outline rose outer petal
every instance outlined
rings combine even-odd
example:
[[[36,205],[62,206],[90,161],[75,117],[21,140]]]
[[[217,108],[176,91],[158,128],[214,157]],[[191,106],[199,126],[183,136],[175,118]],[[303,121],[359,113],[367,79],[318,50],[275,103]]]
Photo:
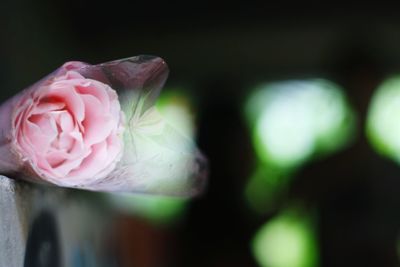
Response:
[[[83,95],[91,95],[93,96],[99,101],[101,105],[104,110],[110,110],[110,101],[111,101],[109,93],[107,92],[111,90],[112,89],[108,86],[104,87],[104,84],[98,82],[93,80],[89,81],[81,84],[77,86],[75,86],[76,91],[80,94]]]

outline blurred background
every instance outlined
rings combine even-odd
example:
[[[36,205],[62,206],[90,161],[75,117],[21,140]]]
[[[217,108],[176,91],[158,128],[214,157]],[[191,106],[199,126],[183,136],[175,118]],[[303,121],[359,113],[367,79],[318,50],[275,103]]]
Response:
[[[178,130],[195,139],[210,162],[209,184],[204,194],[192,200],[152,196],[109,197],[120,213],[112,229],[117,266],[231,266],[290,267],[367,266],[400,266],[400,100],[400,22],[397,5],[382,2],[356,4],[301,2],[294,4],[287,2],[257,4],[248,2],[221,1],[211,4],[199,1],[179,3],[167,1],[49,1],[3,0],[0,4],[0,60],[1,101],[6,99],[69,60],[79,60],[94,64],[141,54],[158,55],[166,61],[170,69],[170,75],[157,107]],[[93,266],[83,260],[74,266]]]

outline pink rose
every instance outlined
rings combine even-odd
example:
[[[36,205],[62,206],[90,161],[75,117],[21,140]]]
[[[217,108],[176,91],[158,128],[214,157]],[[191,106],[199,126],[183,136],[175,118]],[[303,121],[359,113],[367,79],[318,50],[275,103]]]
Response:
[[[96,180],[104,178],[114,169],[122,154],[123,148],[123,116],[117,94],[111,87],[101,82],[92,79],[88,79],[72,69],[77,67],[73,63],[64,64],[65,73],[48,80],[33,90],[28,90],[18,99],[11,117],[12,148],[14,153],[26,164],[28,169],[36,176],[55,184],[66,186],[77,186],[89,184]]]

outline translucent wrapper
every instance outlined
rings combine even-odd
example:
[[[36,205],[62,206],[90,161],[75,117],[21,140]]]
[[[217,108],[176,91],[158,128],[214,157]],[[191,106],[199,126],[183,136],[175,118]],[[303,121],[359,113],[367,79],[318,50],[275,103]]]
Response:
[[[7,101],[0,106],[0,173],[16,178],[66,187],[98,191],[147,193],[152,194],[187,196],[195,195],[202,191],[205,184],[207,173],[207,162],[191,139],[180,134],[163,119],[154,106],[163,85],[168,75],[168,67],[162,59],[150,56],[138,56],[95,65],[79,62],[68,62],[55,71]]]

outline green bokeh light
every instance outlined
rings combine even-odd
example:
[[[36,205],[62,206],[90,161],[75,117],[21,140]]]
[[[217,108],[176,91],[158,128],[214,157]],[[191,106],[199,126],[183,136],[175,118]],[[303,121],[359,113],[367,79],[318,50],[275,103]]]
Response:
[[[160,98],[157,102],[157,108],[162,115],[164,119],[180,133],[191,139],[195,138],[195,126],[194,109],[190,98],[188,94],[184,91],[180,89],[176,89],[174,90],[168,90],[163,93]]]
[[[140,217],[144,218],[158,225],[163,224],[169,224],[174,222],[180,218],[184,213],[186,209],[186,205],[187,201],[185,199],[179,198],[161,196],[149,195],[120,194],[116,195],[112,195],[112,202],[124,212]]]
[[[318,265],[318,249],[312,217],[308,214],[292,210],[287,210],[268,222],[256,233],[252,246],[253,253],[260,266],[265,267],[314,267]]]
[[[371,101],[367,121],[367,134],[371,143],[378,152],[400,163],[400,125],[398,121],[400,117],[400,76],[394,76],[384,81],[384,82],[377,90]]]
[[[267,84],[258,87],[248,100],[246,106],[246,112],[247,118],[253,130],[253,136],[256,151],[262,161],[284,168],[289,168],[299,166],[315,154],[328,153],[337,149],[344,145],[351,135],[354,128],[354,116],[347,104],[346,99],[341,89],[331,82],[320,79],[302,81],[286,81]]]
[[[260,164],[254,172],[246,186],[245,191],[245,197],[248,204],[251,209],[255,212],[259,214],[264,214],[269,211],[273,210],[277,202],[283,197],[287,187],[287,185],[290,180],[290,173],[285,170],[277,168],[272,167],[268,168]]]

